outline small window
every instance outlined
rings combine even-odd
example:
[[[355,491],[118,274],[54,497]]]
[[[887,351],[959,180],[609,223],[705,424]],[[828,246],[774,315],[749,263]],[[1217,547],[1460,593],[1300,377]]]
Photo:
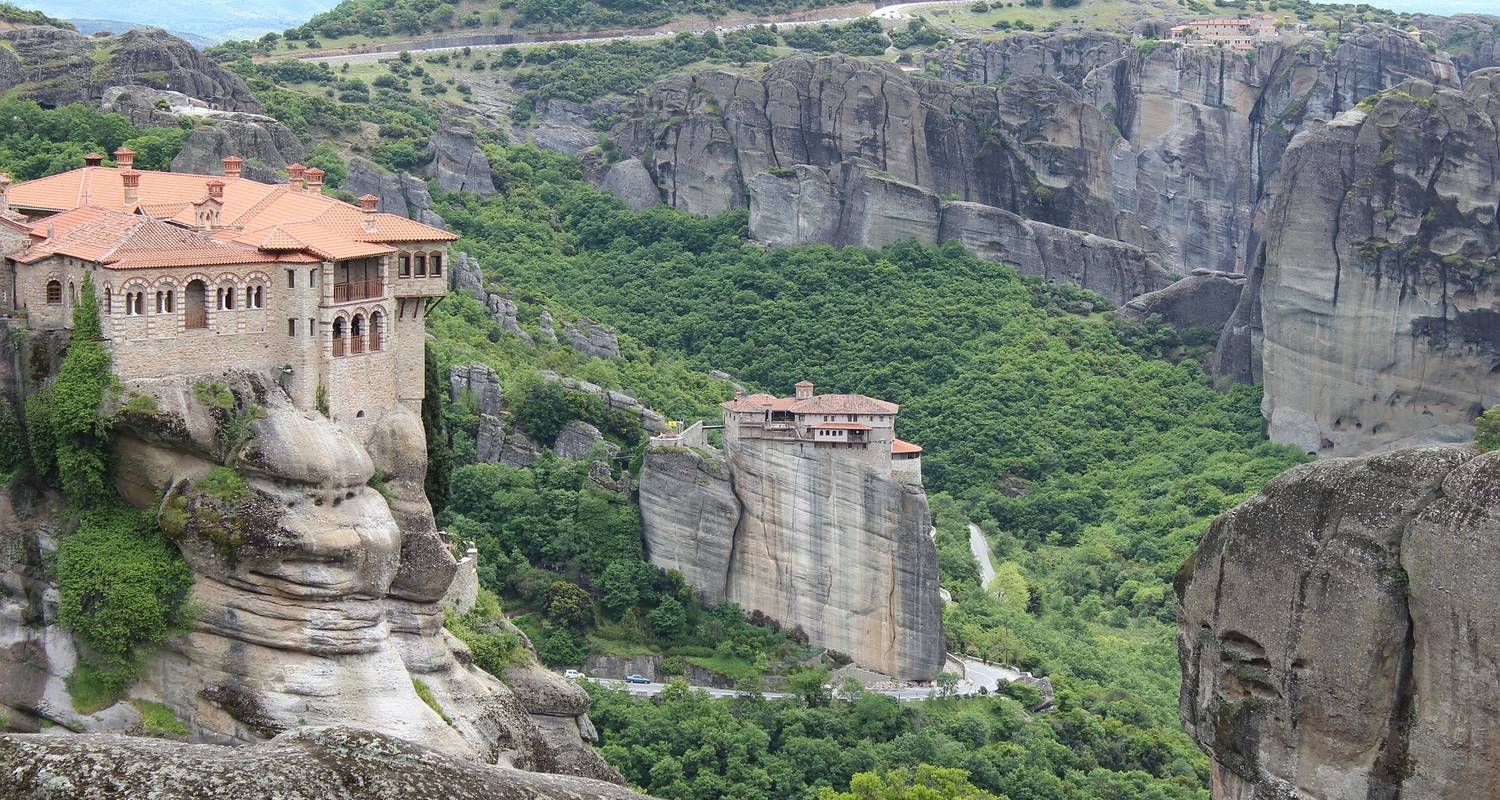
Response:
[[[260,285],[255,285],[246,287],[245,296],[245,308],[258,309],[263,308],[263,299],[264,287]]]
[[[112,291],[109,286],[105,286],[103,294],[104,302],[104,313],[107,315],[112,313]]]
[[[296,330],[296,318],[287,318],[287,335],[290,337],[294,337],[297,335]]]
[[[430,276],[434,277],[438,277],[442,275],[442,254],[433,253],[430,259]]]
[[[155,299],[155,313],[160,314],[165,313],[165,293],[160,290],[156,292]]]
[[[415,257],[415,277],[426,277],[426,256],[422,254],[417,254]]]
[[[51,280],[47,282],[45,289],[45,295],[46,303],[50,305],[60,305],[62,302],[62,286],[60,281],[56,280]]]
[[[309,270],[308,283],[308,287],[316,287],[317,285],[318,270],[316,268]]]
[[[174,295],[174,291],[169,289],[166,293],[165,302],[165,307],[166,313],[175,313]]]
[[[403,253],[399,257],[399,276],[404,278],[411,276],[411,260],[409,255]]]
[[[317,334],[318,327],[314,318],[308,318],[307,323],[308,323],[307,327],[308,335],[312,336]]]
[[[288,269],[286,272],[288,288],[295,288],[295,270]]]

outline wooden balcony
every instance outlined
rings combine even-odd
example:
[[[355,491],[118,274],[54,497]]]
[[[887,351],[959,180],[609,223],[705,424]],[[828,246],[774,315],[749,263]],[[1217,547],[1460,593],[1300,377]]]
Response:
[[[341,337],[334,337],[332,348],[332,356],[339,357],[345,355],[345,340]]]
[[[371,330],[369,334],[369,350],[372,352],[380,351],[382,346],[381,332],[378,329],[376,330]]]
[[[185,309],[185,327],[188,329],[204,329],[208,327],[208,317],[206,309],[199,307],[189,307]]]
[[[384,281],[378,277],[372,279],[335,283],[333,287],[333,303],[343,303],[378,298],[384,295]]]
[[[362,354],[364,351],[364,340],[358,336],[354,336],[349,341],[349,352],[353,355]]]

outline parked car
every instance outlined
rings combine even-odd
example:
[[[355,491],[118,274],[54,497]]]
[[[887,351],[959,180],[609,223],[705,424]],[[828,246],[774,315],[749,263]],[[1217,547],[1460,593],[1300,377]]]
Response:
[[[585,677],[583,673],[575,669],[567,669],[563,674],[563,678],[570,680],[577,680]]]
[[[626,682],[632,684],[646,684],[651,683],[649,679],[639,674],[631,674],[625,678]]]

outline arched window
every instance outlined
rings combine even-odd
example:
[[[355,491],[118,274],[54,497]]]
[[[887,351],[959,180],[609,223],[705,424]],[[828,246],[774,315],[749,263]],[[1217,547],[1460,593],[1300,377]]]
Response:
[[[208,327],[206,283],[201,279],[193,279],[186,285],[184,297],[184,327],[191,329],[203,329]]]
[[[69,286],[69,298],[71,303],[77,303],[78,296],[76,284],[70,281]]]
[[[45,300],[48,305],[60,305],[62,302],[62,286],[60,281],[54,279],[47,282],[45,289]]]
[[[373,352],[381,350],[383,345],[384,325],[384,316],[383,312],[376,310],[371,313],[369,325],[369,350]]]
[[[427,271],[427,259],[425,254],[419,253],[415,255],[415,277],[426,277]]]
[[[343,317],[339,317],[334,319],[332,331],[333,340],[332,345],[332,355],[336,357],[344,356],[345,352],[345,325]]]
[[[429,257],[429,263],[430,267],[429,274],[432,277],[440,277],[442,274],[442,267],[443,257],[441,253],[434,252]]]
[[[226,285],[218,288],[217,293],[218,302],[217,307],[220,310],[233,310],[235,307],[236,289],[231,285]]]
[[[174,290],[168,289],[165,294],[165,309],[166,313],[175,313],[175,303]]]
[[[364,316],[361,314],[355,314],[351,321],[350,330],[350,353],[357,354],[364,352]]]
[[[411,276],[411,259],[408,254],[403,253],[398,256],[399,268],[399,276],[404,278]]]
[[[263,286],[257,284],[248,286],[245,291],[245,302],[244,307],[248,309],[258,309],[263,308]]]
[[[103,312],[107,315],[112,314],[112,287],[107,284],[103,288]]]
[[[166,295],[164,291],[158,290],[155,295],[155,313],[160,314],[167,313],[166,308]]]

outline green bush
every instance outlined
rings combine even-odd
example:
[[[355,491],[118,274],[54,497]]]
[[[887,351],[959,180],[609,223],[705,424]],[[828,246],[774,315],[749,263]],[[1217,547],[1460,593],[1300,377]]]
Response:
[[[1487,409],[1476,421],[1475,426],[1476,430],[1475,441],[1477,447],[1484,452],[1500,449],[1500,404]]]
[[[21,428],[11,404],[4,398],[0,396],[0,474],[7,473],[24,465],[27,457],[21,434]]]
[[[98,684],[111,691],[121,691],[136,679],[144,655],[172,633],[183,629],[189,620],[185,608],[193,577],[177,550],[163,538],[147,514],[120,504],[92,510],[81,517],[78,528],[64,538],[57,551],[56,574],[60,596],[59,621],[78,636],[83,663],[93,670]]]

